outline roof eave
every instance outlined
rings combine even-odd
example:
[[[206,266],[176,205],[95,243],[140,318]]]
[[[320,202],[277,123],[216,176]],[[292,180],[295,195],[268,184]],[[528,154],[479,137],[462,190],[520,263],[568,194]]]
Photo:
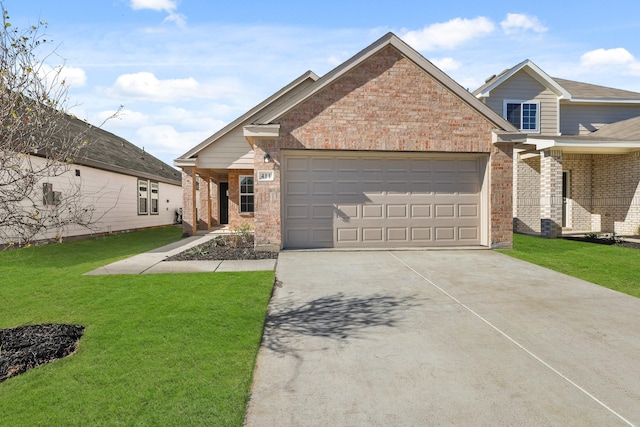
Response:
[[[230,123],[178,158],[173,161],[175,162],[194,157],[202,150],[210,145],[245,122],[256,116],[271,104],[302,83],[309,79],[316,81],[320,78],[315,73],[309,70],[281,89],[239,117]]]
[[[478,100],[473,95],[445,73],[421,55],[393,33],[387,34],[322,77],[296,98],[263,121],[264,124],[274,123],[297,106],[369,58],[388,46],[392,46],[397,49],[405,56],[424,70],[450,90],[471,107],[477,110],[493,123],[498,129],[510,132],[519,131],[509,122]]]

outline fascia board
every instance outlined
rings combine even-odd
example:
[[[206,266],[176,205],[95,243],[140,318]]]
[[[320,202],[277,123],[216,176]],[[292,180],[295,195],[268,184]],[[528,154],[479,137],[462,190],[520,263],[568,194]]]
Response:
[[[528,59],[518,64],[502,75],[489,85],[474,95],[478,98],[485,98],[490,96],[491,90],[503,84],[507,80],[521,70],[523,70],[542,85],[550,89],[561,99],[571,99],[571,94],[568,92],[546,73],[534,63]]]
[[[587,98],[573,98],[569,100],[574,103],[579,103],[602,104],[640,104],[640,99],[620,99],[598,98],[589,99]]]

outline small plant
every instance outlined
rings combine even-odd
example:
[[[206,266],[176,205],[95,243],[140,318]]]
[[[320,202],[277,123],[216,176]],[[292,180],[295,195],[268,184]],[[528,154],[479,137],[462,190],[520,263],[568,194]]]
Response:
[[[227,245],[226,244],[226,239],[222,236],[218,236],[211,240],[210,245],[214,247],[223,246]]]
[[[242,223],[241,225],[235,226],[233,228],[233,233],[230,242],[233,246],[237,246],[243,243],[248,242],[250,237],[252,234],[252,228],[250,224],[246,223]]]
[[[587,232],[586,234],[585,232],[585,237],[591,239],[597,239],[600,237],[600,233],[598,232]]]
[[[204,247],[200,246],[196,246],[196,247],[189,249],[188,253],[192,256],[206,255],[209,253],[208,252]]]

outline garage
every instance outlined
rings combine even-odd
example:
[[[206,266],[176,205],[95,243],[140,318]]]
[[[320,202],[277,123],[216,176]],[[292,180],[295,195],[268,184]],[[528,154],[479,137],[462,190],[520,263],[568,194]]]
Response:
[[[488,155],[379,152],[306,151],[284,151],[282,159],[282,227],[284,248],[370,248],[459,247],[486,245],[486,204],[483,188]]]

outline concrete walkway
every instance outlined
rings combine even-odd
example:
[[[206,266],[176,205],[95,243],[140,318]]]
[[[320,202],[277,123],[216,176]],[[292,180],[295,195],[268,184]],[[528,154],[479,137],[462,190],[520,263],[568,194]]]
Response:
[[[254,377],[254,383],[245,422],[249,426],[486,426],[507,425],[530,426],[640,426],[640,300],[493,252],[477,251],[281,252],[276,269],[277,282]]]
[[[110,264],[84,274],[87,275],[137,274],[185,273],[204,272],[253,271],[274,270],[276,259],[257,260],[173,261],[163,261],[165,259],[208,241],[220,235],[230,233],[226,228],[185,238],[171,244],[119,261]]]

